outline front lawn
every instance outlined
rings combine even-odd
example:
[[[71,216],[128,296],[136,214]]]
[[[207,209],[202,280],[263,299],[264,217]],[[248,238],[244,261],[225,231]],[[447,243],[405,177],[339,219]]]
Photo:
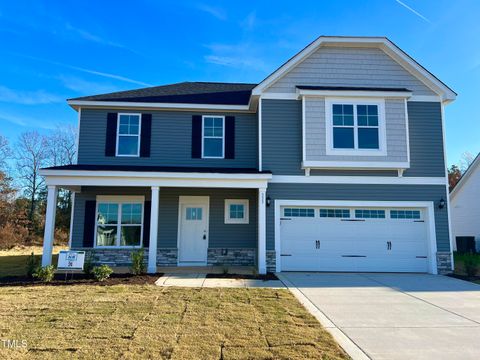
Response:
[[[0,339],[26,341],[26,348],[6,349],[0,345],[0,359],[21,357],[46,358],[110,358],[223,359],[344,359],[348,357],[316,320],[297,301],[289,291],[281,289],[255,289],[165,288],[152,285],[127,285],[105,286],[80,285],[68,286],[5,287],[0,291]]]
[[[461,254],[454,251],[454,276],[473,282],[480,284],[480,254]],[[467,276],[465,269],[465,262],[468,258],[477,268],[476,276]]]
[[[0,277],[13,276],[26,276],[26,263],[29,256],[33,251],[35,256],[41,261],[42,247],[36,246],[29,246],[27,247],[18,247],[8,250],[0,250]],[[58,251],[65,249],[65,247],[59,246],[55,246],[53,250],[52,264],[56,266],[58,257]]]

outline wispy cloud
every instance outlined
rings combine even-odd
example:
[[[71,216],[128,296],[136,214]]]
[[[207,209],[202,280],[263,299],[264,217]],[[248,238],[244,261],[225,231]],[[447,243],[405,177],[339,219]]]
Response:
[[[86,80],[78,77],[66,75],[61,75],[56,78],[61,81],[64,87],[71,90],[81,94],[105,93],[112,92],[120,90],[119,88],[111,84],[100,83]]]
[[[227,20],[227,15],[225,11],[223,9],[211,6],[206,4],[201,3],[196,5],[197,9],[198,9],[211,15],[218,19],[223,21]]]
[[[66,64],[46,59],[18,53],[8,52],[12,55],[34,60],[39,61],[50,64],[63,67],[82,72],[103,77],[117,80],[144,86],[153,86],[147,83],[126,77],[120,75],[109,73],[99,71],[80,67],[68,64]]]
[[[43,104],[56,103],[64,101],[64,97],[49,93],[43,90],[31,91],[16,90],[0,85],[0,102],[4,102],[11,103],[27,105],[36,105]]]
[[[399,0],[395,0],[396,2],[411,12],[425,21],[429,23],[433,23],[431,21],[420,13],[409,6],[403,2]]]
[[[257,19],[256,15],[256,11],[251,11],[247,16],[240,24],[244,30],[248,31],[252,31],[256,25]]]
[[[205,45],[212,53],[204,56],[205,61],[209,63],[236,68],[249,68],[255,70],[266,71],[268,68],[264,62],[259,56],[256,56],[258,49],[251,43],[246,42],[232,45],[224,44],[213,44]]]
[[[55,128],[54,124],[50,123],[43,118],[35,118],[28,116],[21,115],[17,113],[13,113],[7,112],[0,110],[0,119],[23,127],[49,129],[50,130]]]

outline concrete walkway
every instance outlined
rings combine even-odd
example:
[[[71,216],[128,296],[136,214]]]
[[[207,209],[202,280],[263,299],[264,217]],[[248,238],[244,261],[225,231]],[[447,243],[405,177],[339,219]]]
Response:
[[[389,359],[480,359],[480,286],[475,284],[447,277],[423,274],[370,274],[314,273],[281,273],[279,276],[304,304],[334,336],[344,348],[350,346],[349,354],[354,358]]]
[[[218,278],[206,278],[206,274],[194,273],[173,273],[169,274],[165,274],[156,281],[157,286],[193,287],[200,287],[215,288],[219,287],[224,288],[285,288],[284,284],[278,280],[267,280],[267,281],[251,279],[240,279]]]

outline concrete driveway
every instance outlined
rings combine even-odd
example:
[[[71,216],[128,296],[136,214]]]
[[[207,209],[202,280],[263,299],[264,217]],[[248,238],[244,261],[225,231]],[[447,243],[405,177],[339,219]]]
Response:
[[[282,277],[292,284],[344,334],[373,359],[480,359],[480,286],[475,284],[443,276],[420,274],[384,274],[308,273],[281,273]]]

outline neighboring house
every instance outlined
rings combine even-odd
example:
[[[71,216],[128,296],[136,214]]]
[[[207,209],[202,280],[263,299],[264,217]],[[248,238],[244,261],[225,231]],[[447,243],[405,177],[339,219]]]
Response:
[[[450,194],[451,218],[451,222],[453,237],[453,250],[456,251],[456,243],[455,239],[458,237],[474,237],[477,245],[477,249],[480,248],[480,153],[463,175]]]
[[[191,82],[71,99],[67,103],[79,113],[78,164],[44,169],[48,193],[43,265],[51,262],[56,193],[59,187],[74,190],[70,247],[94,253],[98,262],[119,265],[129,264],[132,249],[143,248],[148,262],[148,272],[155,272],[157,266],[212,265],[256,265],[260,274],[269,271],[361,271],[446,273],[453,268],[447,206],[443,205],[448,198],[444,146],[443,106],[454,100],[457,94],[385,37],[320,37],[258,84]]]

